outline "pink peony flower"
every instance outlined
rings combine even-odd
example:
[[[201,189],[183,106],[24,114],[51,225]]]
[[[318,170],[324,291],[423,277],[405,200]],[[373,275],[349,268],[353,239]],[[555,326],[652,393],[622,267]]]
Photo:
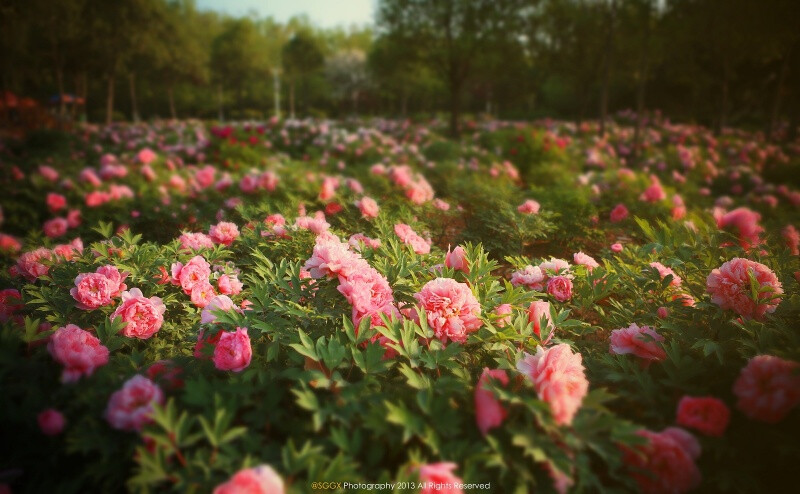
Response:
[[[0,323],[4,323],[16,317],[15,313],[24,307],[21,295],[18,290],[9,288],[7,289],[0,290]]]
[[[236,310],[237,308],[231,299],[226,295],[218,295],[211,299],[203,309],[201,313],[201,324],[208,324],[216,322],[216,318],[213,313],[215,311],[225,311]]]
[[[222,332],[213,354],[213,361],[217,370],[239,372],[249,366],[252,356],[252,352],[249,335],[246,328],[237,327],[235,332]]]
[[[238,472],[226,482],[217,486],[214,490],[212,494],[285,494],[283,480],[271,466],[264,464],[253,468],[243,469]]]
[[[800,232],[792,225],[787,225],[782,231],[782,236],[784,240],[785,244],[790,251],[792,255],[800,255]]]
[[[191,292],[190,297],[193,304],[200,308],[203,308],[217,295],[212,285],[208,281],[194,284]]]
[[[615,243],[610,246],[611,251],[615,253],[619,253],[623,251],[624,248],[622,244],[620,243]]]
[[[524,269],[513,272],[510,280],[513,286],[523,286],[531,290],[542,291],[545,285],[546,275],[542,271],[540,267],[528,265]]]
[[[357,233],[352,235],[348,240],[348,244],[355,250],[361,252],[362,245],[371,249],[378,249],[381,245],[381,239],[374,239],[366,236],[362,233]]]
[[[111,316],[112,320],[119,316],[127,325],[120,331],[124,336],[142,339],[147,339],[154,335],[161,327],[164,320],[163,315],[166,310],[166,306],[159,297],[145,298],[140,289],[134,288],[122,293],[122,302]]]
[[[478,427],[482,434],[486,435],[490,429],[500,426],[507,416],[507,412],[489,390],[485,389],[485,384],[490,380],[499,381],[502,385],[508,386],[509,378],[504,370],[484,368],[476,386],[474,397],[476,413],[476,419]]]
[[[239,236],[239,231],[236,224],[228,222],[221,222],[210,227],[209,236],[215,243],[230,246]]]
[[[162,390],[151,380],[141,375],[135,375],[124,383],[123,387],[113,393],[109,400],[105,414],[105,418],[113,428],[128,431],[139,431],[145,425],[152,422],[152,416],[155,406],[163,404],[164,398]]]
[[[43,226],[43,230],[46,236],[50,238],[57,238],[63,236],[67,231],[69,226],[67,220],[59,217],[46,221]]]
[[[578,252],[573,255],[573,260],[576,265],[582,265],[586,267],[589,272],[592,272],[594,268],[596,268],[600,266],[595,259],[587,255],[582,252]]]
[[[555,329],[550,311],[551,307],[548,301],[535,300],[537,301],[532,302],[528,309],[528,321],[533,324],[533,331],[536,336],[544,339],[543,344],[546,345],[552,337]],[[543,338],[542,334],[542,325],[544,319],[544,328],[548,332]]]
[[[379,211],[379,207],[375,200],[369,197],[364,196],[356,204],[364,218],[377,218]]]
[[[221,275],[217,282],[217,286],[221,294],[230,295],[237,295],[242,291],[243,285],[238,279],[239,278],[235,275]]]
[[[799,363],[768,355],[760,355],[750,359],[747,364],[741,371],[733,387],[733,391],[737,398],[737,408],[751,419],[771,423],[778,423],[795,407],[800,403],[800,375],[798,371]]]
[[[774,312],[781,301],[777,296],[783,294],[782,286],[776,275],[766,266],[757,262],[741,258],[734,258],[711,272],[707,279],[707,290],[711,297],[711,301],[724,310],[730,309],[747,319],[763,320],[765,314]],[[754,277],[757,287],[751,287],[750,275]],[[753,295],[753,288],[760,290],[755,298]]]
[[[631,468],[630,475],[635,479],[641,491],[647,494],[669,494],[686,492],[698,486],[701,480],[701,475],[695,463],[692,455],[682,443],[678,440],[676,435],[665,432],[657,433],[646,430],[642,430],[636,433],[641,437],[647,439],[647,443],[634,449],[624,448],[623,462]]]
[[[205,248],[213,249],[214,245],[214,241],[207,235],[203,233],[192,233],[188,232],[182,234],[179,238],[182,250],[199,250]]]
[[[35,250],[22,254],[17,261],[16,265],[18,272],[28,280],[32,282],[39,278],[48,274],[49,267],[41,262],[43,260],[52,260],[54,254],[50,250],[42,247]]]
[[[37,415],[37,420],[39,427],[43,434],[50,436],[53,436],[61,434],[66,424],[66,420],[62,413],[55,409],[50,408],[41,412]]]
[[[659,275],[662,280],[668,276],[668,275],[672,275],[672,279],[669,286],[677,287],[681,285],[682,279],[671,269],[658,262],[652,262],[648,265],[658,271]]]
[[[420,291],[413,296],[417,300],[425,311],[428,324],[434,331],[436,337],[445,342],[450,340],[460,343],[466,342],[469,333],[477,331],[483,325],[480,320],[481,308],[479,303],[472,293],[468,285],[448,278],[437,278],[426,283]]]
[[[538,214],[540,208],[540,204],[534,200],[528,199],[523,202],[517,209],[520,213],[527,214]]]
[[[562,425],[570,425],[588,391],[588,381],[585,376],[581,354],[572,352],[568,344],[560,344],[547,349],[539,346],[535,355],[524,353],[524,357],[517,364],[517,369],[531,380],[535,390],[540,399],[548,403],[557,424]]]
[[[418,235],[409,225],[400,223],[395,225],[394,228],[395,233],[400,239],[404,243],[411,246],[415,253],[422,255],[430,253],[430,241],[426,240]]]
[[[658,178],[654,175],[650,176],[651,183],[640,196],[639,200],[654,203],[658,202],[666,198],[666,194],[662,187]]]
[[[610,216],[610,221],[615,223],[622,221],[627,218],[629,214],[628,210],[625,205],[620,203],[611,211]]]
[[[99,367],[108,363],[109,351],[98,339],[90,333],[74,325],[70,324],[56,330],[51,337],[47,347],[54,360],[64,366],[61,381],[67,383],[77,381],[82,376],[90,376]]]
[[[457,246],[452,252],[448,249],[445,259],[445,266],[469,274],[470,271],[465,249],[461,246]]]
[[[437,209],[441,210],[442,211],[447,211],[451,208],[450,204],[443,200],[438,198],[437,198],[433,200],[433,206]]]
[[[4,233],[0,233],[0,253],[11,255],[18,253],[21,250],[22,246],[21,242],[16,238],[10,235]]]
[[[137,155],[137,159],[140,163],[144,165],[148,165],[157,159],[157,154],[148,148],[143,148]]]
[[[208,282],[210,274],[210,266],[202,256],[195,256],[185,265],[179,262],[172,264],[171,268],[172,280],[173,284],[180,285],[186,294],[190,294],[194,286],[199,283]]]
[[[46,203],[48,207],[51,212],[55,212],[66,207],[67,203],[66,199],[63,195],[51,192],[47,194],[46,199]]]
[[[327,233],[317,236],[312,255],[305,263],[304,268],[309,271],[312,277],[316,279],[324,277],[334,277],[338,275],[345,277],[356,270],[363,261],[358,256],[351,252],[347,243],[341,242],[337,236]]]
[[[328,231],[331,225],[326,221],[324,217],[298,216],[295,221],[295,226],[301,229],[305,229],[310,231],[317,235],[321,235],[323,233]]]
[[[730,411],[724,402],[714,397],[699,397],[683,396],[679,402],[677,410],[677,424],[686,427],[693,428],[707,435],[719,437],[723,435],[729,423],[730,417]]]
[[[719,229],[730,230],[735,230],[738,235],[741,246],[746,249],[761,243],[760,235],[765,229],[758,224],[761,218],[761,215],[745,207],[741,207],[727,213],[715,208],[714,215]]]
[[[97,269],[95,273],[82,273],[77,276],[75,280],[75,287],[70,290],[70,293],[77,303],[76,306],[81,309],[90,310],[113,303],[113,298],[119,296],[127,287],[123,282],[127,274],[121,274],[116,267],[108,264]]]
[[[568,277],[559,275],[549,279],[547,283],[547,292],[559,302],[565,302],[570,300],[572,296],[573,283]]]
[[[463,490],[457,486],[463,483],[462,479],[456,476],[453,472],[457,467],[456,463],[446,462],[422,465],[418,469],[420,481],[423,485],[420,494],[463,494]]]
[[[540,263],[539,267],[543,273],[547,276],[563,275],[571,279],[573,276],[570,272],[571,266],[567,260],[551,257],[550,260]]]
[[[495,322],[495,325],[500,328],[504,327],[511,323],[512,306],[509,304],[501,304],[495,308],[494,313],[498,318]]]
[[[640,327],[633,322],[629,327],[613,330],[610,336],[609,352],[619,355],[632,354],[647,361],[660,361],[666,358],[666,353],[658,343],[664,341],[664,337],[660,335],[649,326],[644,326]]]

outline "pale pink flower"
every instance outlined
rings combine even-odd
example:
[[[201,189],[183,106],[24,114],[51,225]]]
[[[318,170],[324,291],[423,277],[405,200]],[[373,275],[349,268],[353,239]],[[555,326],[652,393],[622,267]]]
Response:
[[[152,416],[156,406],[164,403],[164,395],[159,386],[149,379],[141,375],[135,375],[124,383],[123,387],[112,394],[108,403],[105,414],[105,418],[113,428],[128,431],[140,431],[143,426],[152,422]]]
[[[520,213],[527,214],[534,214],[532,215],[538,214],[540,209],[540,205],[536,200],[528,199],[523,202],[517,209]]]
[[[573,255],[573,260],[576,265],[582,265],[586,267],[589,272],[592,272],[594,268],[596,268],[600,266],[595,259],[582,252],[578,252]]]
[[[377,203],[374,199],[365,196],[360,199],[356,204],[364,218],[377,218],[379,211],[379,207]]]
[[[361,264],[366,262],[361,259],[349,249],[349,244],[340,241],[338,237],[328,232],[317,237],[312,255],[305,263],[304,268],[310,272],[312,277],[316,279],[324,277],[347,276],[358,269]]]
[[[422,255],[423,254],[429,254],[431,243],[418,235],[409,225],[401,223],[394,225],[395,234],[406,244],[411,246],[415,253]]]
[[[97,269],[95,273],[82,273],[77,276],[75,280],[75,287],[70,290],[70,293],[77,303],[76,306],[81,309],[88,310],[95,309],[102,306],[111,304],[113,298],[119,296],[123,290],[127,288],[123,281],[128,274],[122,275],[115,266],[107,265]]]
[[[551,339],[554,333],[554,324],[552,319],[550,302],[546,301],[537,300],[532,302],[528,309],[528,321],[533,324],[533,331],[536,336],[544,339],[543,344],[546,345]],[[542,337],[542,329],[546,329],[546,335]],[[542,326],[542,322],[544,319],[544,326]]]
[[[339,179],[332,177],[325,177],[319,194],[319,199],[322,201],[327,201],[333,198],[336,190],[339,186]]]
[[[285,494],[283,480],[271,466],[264,464],[253,468],[243,469],[238,472],[226,482],[217,486],[214,490],[212,494]]]
[[[67,220],[64,218],[59,217],[45,221],[43,226],[43,230],[46,236],[50,238],[57,238],[64,235],[67,231],[69,226]]]
[[[317,235],[319,235],[329,230],[330,224],[326,221],[324,217],[298,216],[295,221],[295,226],[298,228],[305,229],[310,231]]]
[[[729,212],[725,213],[715,208],[714,215],[719,229],[730,230],[735,231],[738,235],[741,246],[746,249],[761,243],[760,235],[765,229],[758,224],[761,218],[761,215],[745,207],[741,207]]]
[[[547,349],[538,346],[535,356],[524,352],[524,356],[517,364],[517,369],[530,379],[539,398],[549,405],[557,424],[562,425],[570,425],[588,391],[588,381],[585,375],[581,354],[572,352],[568,344],[560,344]]]
[[[190,298],[193,304],[200,308],[203,308],[217,295],[213,286],[207,281],[195,284],[192,289],[190,294]]]
[[[540,269],[546,276],[551,276],[560,275],[565,276],[571,279],[573,276],[570,271],[571,266],[567,260],[551,257],[548,261],[544,261],[538,265]]]
[[[230,295],[237,295],[242,291],[243,285],[235,274],[229,275],[225,274],[220,277],[217,282],[217,286],[221,294]]]
[[[648,265],[653,268],[658,272],[660,277],[662,280],[668,276],[668,275],[672,275],[672,279],[669,286],[677,287],[681,285],[682,280],[671,268],[667,267],[662,264],[658,262],[652,262]]]
[[[436,337],[445,342],[450,340],[460,343],[466,342],[468,334],[476,331],[483,325],[479,317],[481,313],[480,305],[467,284],[461,283],[449,278],[437,278],[426,283],[420,291],[413,296],[425,311],[428,324],[434,331]]]
[[[470,271],[465,249],[461,246],[457,246],[452,252],[448,249],[445,258],[445,266],[466,273],[464,274],[469,274]]]
[[[141,164],[146,165],[150,164],[158,158],[155,152],[148,148],[143,148],[145,149],[140,150],[137,155],[137,159]]]
[[[771,355],[760,355],[750,359],[747,364],[741,371],[733,387],[733,391],[737,398],[737,408],[751,419],[771,423],[779,423],[794,408],[800,403],[800,374],[798,370],[800,364]]]
[[[182,234],[179,238],[182,250],[199,250],[205,248],[212,249],[214,246],[214,242],[208,235],[199,232],[195,233],[187,232]]]
[[[64,366],[61,381],[67,383],[76,381],[82,376],[90,376],[99,367],[108,363],[109,351],[95,336],[73,324],[70,324],[57,330],[51,337],[47,347],[54,360]]]
[[[59,173],[53,168],[49,166],[45,165],[40,165],[38,170],[42,177],[51,182],[56,182],[59,177]]]
[[[800,232],[792,225],[787,225],[782,231],[782,236],[784,240],[785,244],[790,251],[792,255],[800,255]]]
[[[122,292],[122,302],[111,316],[112,320],[119,316],[127,325],[120,331],[124,336],[142,339],[147,339],[154,335],[162,326],[164,319],[163,315],[166,310],[166,306],[159,297],[145,298],[140,289],[134,288],[129,291]]]
[[[236,224],[229,222],[219,222],[218,224],[211,226],[209,233],[211,240],[218,244],[229,246],[238,238],[240,233]]]
[[[39,278],[48,274],[49,267],[41,262],[43,260],[52,260],[54,254],[48,249],[44,247],[22,254],[17,261],[16,265],[18,272],[28,280],[32,282]]]
[[[484,368],[482,374],[477,383],[474,396],[477,425],[482,434],[486,435],[490,429],[500,426],[507,416],[507,412],[494,396],[491,391],[485,389],[485,384],[491,380],[499,381],[503,385],[507,387],[509,380],[505,370]]]
[[[433,206],[437,209],[441,210],[442,211],[447,211],[451,208],[450,204],[443,200],[438,198],[437,198],[433,200]]]
[[[540,267],[528,265],[524,269],[513,272],[510,280],[513,286],[523,286],[531,290],[541,291],[545,288],[546,275],[542,271]]]
[[[37,422],[42,433],[49,436],[53,436],[61,434],[66,424],[66,420],[63,414],[55,409],[51,408],[40,412],[37,416]]]
[[[766,313],[771,313],[775,311],[782,299],[773,297],[783,294],[782,286],[776,275],[766,266],[757,262],[741,258],[734,258],[711,272],[707,279],[707,290],[711,297],[711,301],[719,306],[724,310],[730,309],[747,319],[762,320]],[[755,279],[756,287],[760,292],[753,298],[750,275]]]
[[[664,341],[664,337],[660,335],[649,326],[643,326],[639,327],[636,323],[632,323],[629,327],[613,330],[610,336],[610,341],[609,352],[619,355],[632,354],[647,361],[660,361],[666,358],[666,353],[659,343]]]
[[[456,476],[453,471],[459,467],[455,463],[447,462],[439,462],[441,463],[428,464],[419,466],[418,470],[420,482],[423,484],[419,494],[463,494],[463,490],[457,486],[463,483],[462,479]]]
[[[511,323],[512,306],[509,304],[502,304],[497,306],[493,312],[496,317],[497,315],[497,319],[494,324],[501,329]]]
[[[615,243],[610,246],[611,251],[615,253],[619,253],[623,251],[624,248],[622,244],[620,243]]]
[[[352,235],[348,240],[348,244],[355,250],[360,252],[363,245],[364,246],[371,249],[378,249],[381,245],[381,239],[374,239],[366,236],[362,233],[357,233]]]
[[[659,180],[655,175],[651,175],[650,179],[651,183],[640,196],[639,200],[654,203],[658,202],[666,198],[666,193],[661,185]]]
[[[714,397],[701,397],[683,396],[679,402],[677,410],[677,417],[676,421],[678,425],[695,429],[707,435],[719,437],[723,435],[730,421],[730,411],[723,401]]]
[[[14,236],[3,233],[0,233],[0,253],[11,254],[15,254],[21,250],[22,246],[21,242],[16,238]]]
[[[237,327],[235,332],[222,332],[213,354],[213,361],[217,370],[239,372],[249,366],[252,356],[252,350],[249,336],[246,328]]]

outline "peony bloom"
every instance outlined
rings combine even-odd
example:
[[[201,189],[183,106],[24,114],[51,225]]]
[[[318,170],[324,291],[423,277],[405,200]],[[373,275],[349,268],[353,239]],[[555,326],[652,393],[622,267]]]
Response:
[[[440,462],[440,463],[421,465],[418,470],[420,481],[423,485],[420,494],[462,494],[463,490],[456,486],[463,483],[462,479],[456,476],[452,471],[459,467],[454,463],[448,462]]]
[[[658,343],[664,341],[664,337],[660,335],[649,326],[644,326],[640,327],[633,322],[629,327],[613,330],[610,336],[610,341],[609,352],[619,355],[632,354],[647,361],[660,361],[666,358],[666,353]]]
[[[249,335],[246,328],[237,327],[235,332],[222,332],[213,354],[213,361],[217,370],[229,370],[235,372],[239,372],[249,366],[252,356],[252,352]]]
[[[375,200],[369,197],[364,196],[356,204],[364,218],[377,218],[379,211],[379,207]]]
[[[21,242],[16,238],[14,236],[3,233],[0,233],[0,253],[8,255],[16,254],[21,250],[22,246]]]
[[[202,282],[194,285],[191,292],[190,297],[193,304],[200,308],[203,308],[217,295],[213,286],[208,282]]]
[[[499,318],[495,321],[495,325],[500,328],[504,327],[511,323],[512,306],[509,304],[501,304],[495,308],[493,313]]]
[[[792,225],[787,225],[782,231],[782,236],[784,240],[785,244],[790,251],[792,255],[800,255],[800,232]]]
[[[112,320],[119,316],[127,325],[120,331],[124,336],[142,339],[147,339],[154,335],[161,327],[164,320],[163,315],[166,310],[166,306],[159,297],[145,298],[140,289],[134,288],[122,293],[122,302],[111,316]]]
[[[544,339],[543,344],[546,345],[553,336],[555,327],[554,326],[550,310],[550,302],[538,300],[533,302],[532,302],[528,309],[528,321],[533,324],[533,331],[536,336]],[[544,318],[544,328],[548,331],[544,338],[541,334],[543,320]]]
[[[217,286],[221,294],[230,295],[237,295],[242,291],[243,285],[238,279],[237,275],[221,275],[217,282]]]
[[[400,239],[404,243],[411,246],[415,253],[422,255],[423,254],[429,254],[431,243],[418,235],[409,225],[400,223],[395,225],[394,228],[395,233]]]
[[[157,159],[157,154],[148,148],[143,148],[137,155],[137,159],[140,163],[144,165],[148,165]]]
[[[481,308],[479,303],[475,298],[468,285],[448,278],[437,278],[426,283],[420,291],[413,296],[417,300],[425,311],[428,324],[434,331],[436,337],[445,343],[450,340],[460,343],[466,342],[468,334],[476,331],[481,327],[482,323],[479,317],[481,313]]]
[[[715,209],[714,214],[719,229],[730,230],[735,230],[738,235],[741,246],[746,249],[761,243],[760,234],[765,230],[757,223],[761,219],[761,215],[745,207],[740,207],[724,214],[720,209]]]
[[[271,466],[264,464],[253,468],[243,469],[238,472],[226,482],[217,486],[214,490],[212,494],[285,494],[283,480]]]
[[[151,380],[141,375],[136,375],[124,383],[123,387],[112,394],[109,400],[105,414],[105,418],[113,428],[128,431],[139,431],[145,425],[151,422],[155,406],[164,403],[164,396],[162,390]]]
[[[677,424],[686,427],[692,428],[706,435],[719,437],[723,435],[729,423],[730,417],[730,411],[723,401],[713,397],[699,397],[683,396],[679,402],[677,410]]]
[[[208,324],[216,322],[216,318],[213,313],[215,311],[225,311],[236,310],[237,307],[229,297],[225,295],[217,295],[208,302],[201,312],[201,324]]]
[[[349,244],[340,241],[338,237],[329,233],[325,233],[316,238],[315,245],[312,255],[305,263],[304,268],[309,271],[312,277],[316,279],[327,277],[343,276],[345,278],[355,271],[366,262],[349,249]]]
[[[61,381],[67,383],[76,381],[82,376],[90,376],[99,367],[108,363],[109,351],[98,339],[90,333],[74,325],[70,324],[56,330],[51,337],[47,347],[54,360],[64,366]]]
[[[202,256],[195,256],[185,265],[179,262],[172,264],[171,269],[172,279],[172,283],[180,286],[186,294],[190,294],[194,286],[199,283],[208,282],[210,274],[210,266]]]
[[[658,202],[666,198],[666,194],[662,187],[658,178],[654,175],[650,177],[651,183],[640,196],[639,200],[654,203]]]
[[[549,279],[547,283],[547,292],[559,302],[565,302],[570,300],[572,296],[573,283],[568,277],[560,275]]]
[[[679,287],[682,283],[682,279],[671,269],[658,262],[652,262],[648,265],[658,271],[659,275],[662,280],[668,275],[672,275],[672,279],[669,286]]]
[[[525,353],[523,358],[517,364],[517,369],[530,379],[539,398],[549,404],[557,425],[570,425],[588,391],[589,384],[585,374],[580,353],[573,353],[568,344],[560,344],[547,349],[539,346],[535,355]]]
[[[348,240],[348,244],[355,250],[360,252],[362,247],[363,246],[372,249],[378,249],[381,245],[381,239],[374,239],[366,236],[362,233],[357,233],[352,235]]]
[[[224,246],[229,246],[238,238],[240,233],[236,224],[229,222],[221,222],[210,227],[209,236],[215,243],[226,245]]]
[[[592,272],[594,268],[596,268],[600,266],[595,259],[589,256],[582,252],[577,253],[573,254],[573,260],[576,265],[582,265],[586,267],[589,272]]]
[[[55,409],[50,408],[41,412],[37,416],[37,422],[42,433],[49,436],[53,436],[61,434],[66,424],[66,420],[62,413]]]
[[[329,231],[330,225],[325,219],[324,214],[321,214],[314,217],[308,216],[300,216],[295,219],[295,228],[305,229],[310,231],[317,235],[321,235],[323,233]]]
[[[528,265],[524,269],[513,272],[510,280],[513,286],[523,286],[530,290],[543,291],[545,284],[546,276],[540,267]]]
[[[437,198],[433,200],[433,206],[437,209],[441,210],[442,211],[447,211],[451,208],[450,204],[443,200],[438,198]]]
[[[707,279],[707,290],[711,297],[711,301],[724,310],[730,309],[747,319],[762,320],[766,313],[773,313],[781,301],[781,298],[772,298],[783,294],[782,286],[776,275],[766,266],[757,262],[741,258],[734,258],[711,272]],[[752,288],[750,276],[754,278],[758,286]],[[753,298],[753,288],[759,289],[758,297]]]
[[[57,238],[62,236],[66,233],[69,226],[67,220],[59,217],[46,221],[43,226],[43,230],[46,236],[50,238]]]
[[[449,248],[445,258],[445,266],[469,274],[470,271],[465,249],[461,246],[458,246],[451,252]]]
[[[55,212],[66,207],[67,203],[66,199],[63,195],[51,192],[47,194],[46,199],[46,203],[48,207],[51,212]]]
[[[181,245],[181,250],[199,250],[204,248],[208,248],[210,249],[214,247],[214,241],[207,235],[203,233],[192,233],[188,232],[183,234],[178,238]]]
[[[800,375],[798,371],[799,363],[768,355],[760,355],[750,359],[747,364],[741,371],[733,387],[733,391],[737,398],[737,408],[751,419],[771,423],[779,423],[800,401]]]
[[[610,222],[618,222],[622,221],[627,218],[629,214],[628,210],[625,205],[620,203],[611,211],[610,216]]]
[[[180,377],[183,372],[183,369],[170,360],[159,360],[148,367],[146,373],[147,377],[155,382],[158,381],[165,385],[169,389],[178,389],[184,387],[184,380]]]
[[[624,248],[622,244],[620,243],[615,243],[610,246],[610,250],[615,253],[619,253],[623,251]]]
[[[43,260],[53,260],[53,252],[46,248],[37,248],[39,249],[22,254],[17,261],[16,267],[18,272],[28,280],[32,282],[39,278],[48,274],[49,267],[41,262]]]
[[[483,435],[486,435],[490,429],[500,426],[507,416],[507,412],[489,390],[485,389],[485,384],[490,380],[499,381],[502,385],[507,386],[509,379],[505,371],[497,369],[493,370],[484,368],[481,376],[478,381],[475,391],[474,397],[476,413],[476,419],[478,427]]]
[[[17,289],[6,289],[0,290],[0,323],[4,323],[17,317],[15,313],[23,308],[22,298],[20,293]]]
[[[525,201],[517,208],[518,212],[525,214],[538,214],[540,208],[540,204],[534,200],[529,199]]]
[[[694,456],[685,443],[680,440],[677,434],[665,431],[658,433],[646,430],[641,430],[636,434],[648,440],[646,444],[638,446],[634,449],[624,448],[623,462],[631,468],[630,475],[635,479],[641,492],[648,494],[674,494],[686,492],[698,486],[701,480],[701,475],[694,461]]]
[[[81,309],[86,310],[90,310],[113,303],[113,298],[119,296],[127,287],[123,282],[127,274],[121,274],[115,266],[107,265],[97,269],[95,273],[82,273],[77,276],[75,280],[75,287],[70,290],[70,293],[76,301],[76,306]]]

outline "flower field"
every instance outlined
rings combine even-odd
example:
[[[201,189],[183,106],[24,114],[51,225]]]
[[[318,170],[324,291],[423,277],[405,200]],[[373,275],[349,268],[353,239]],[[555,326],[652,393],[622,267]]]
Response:
[[[630,115],[621,114],[600,140],[595,125],[548,121],[530,123],[472,122],[460,141],[448,140],[439,122],[291,120],[212,125],[197,121],[81,127],[69,134],[44,131],[0,148],[0,263],[0,387],[3,393],[0,492],[509,492],[789,492],[795,484],[800,434],[800,143],[770,144],[759,134],[729,129],[718,137],[706,128],[654,120],[636,143]]]

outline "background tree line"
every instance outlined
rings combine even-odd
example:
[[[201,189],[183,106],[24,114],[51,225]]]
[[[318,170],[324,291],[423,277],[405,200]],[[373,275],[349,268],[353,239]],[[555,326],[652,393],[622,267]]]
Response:
[[[0,68],[2,89],[44,101],[66,92],[86,99],[86,113],[92,121],[150,118],[262,118],[280,111],[287,115],[340,117],[354,114],[427,116],[446,111],[453,134],[459,133],[463,114],[487,113],[503,119],[527,119],[546,116],[576,120],[599,119],[601,131],[609,113],[631,108],[641,115],[656,108],[672,118],[716,126],[739,125],[775,130],[788,121],[795,130],[800,114],[800,10],[792,0],[380,0],[374,27],[320,29],[301,16],[284,23],[254,15],[238,18],[198,9],[193,0],[6,0],[0,7]]]

